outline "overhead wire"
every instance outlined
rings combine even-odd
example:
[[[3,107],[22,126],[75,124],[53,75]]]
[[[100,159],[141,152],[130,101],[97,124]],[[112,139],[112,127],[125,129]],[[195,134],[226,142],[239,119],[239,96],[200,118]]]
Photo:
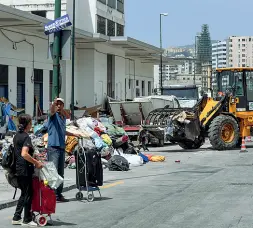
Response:
[[[34,44],[30,42],[25,39],[19,40],[20,41],[15,41],[13,40],[2,31],[3,29],[0,28],[0,31],[3,36],[9,41],[12,43],[12,46],[14,50],[17,50],[17,44],[24,42],[25,43],[29,44],[32,48],[32,70],[31,81],[33,84],[34,80],[34,76],[35,60],[35,49]],[[11,32],[13,32],[12,30]]]

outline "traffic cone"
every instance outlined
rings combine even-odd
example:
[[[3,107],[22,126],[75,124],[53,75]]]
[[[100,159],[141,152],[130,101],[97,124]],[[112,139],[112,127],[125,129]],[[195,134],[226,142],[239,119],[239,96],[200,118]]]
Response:
[[[246,149],[245,139],[243,138],[242,137],[242,141],[240,153],[248,152]]]

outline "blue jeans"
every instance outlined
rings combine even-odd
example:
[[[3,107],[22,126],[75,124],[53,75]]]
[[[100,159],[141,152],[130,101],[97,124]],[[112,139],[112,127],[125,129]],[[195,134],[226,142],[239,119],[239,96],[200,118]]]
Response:
[[[49,147],[47,150],[47,159],[49,162],[53,162],[57,170],[59,175],[63,178],[64,178],[64,173],[65,155],[65,149],[64,149],[57,147]],[[63,184],[61,184],[56,191],[56,196],[61,198],[63,189]]]

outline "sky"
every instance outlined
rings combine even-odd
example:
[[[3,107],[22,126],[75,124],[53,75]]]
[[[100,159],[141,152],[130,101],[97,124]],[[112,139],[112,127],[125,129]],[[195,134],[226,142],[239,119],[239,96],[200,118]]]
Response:
[[[126,31],[125,35],[148,43],[156,46],[160,46],[160,13],[168,13],[168,16],[162,18],[162,30],[163,48],[185,45],[194,43],[194,37],[196,33],[201,31],[202,24],[208,24],[212,41],[213,40],[223,40],[232,35],[243,36],[253,35],[253,0],[154,0],[125,0],[125,11]]]

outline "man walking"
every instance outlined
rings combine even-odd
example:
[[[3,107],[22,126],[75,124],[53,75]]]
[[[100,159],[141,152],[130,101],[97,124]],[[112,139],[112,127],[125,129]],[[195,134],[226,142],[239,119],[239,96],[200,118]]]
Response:
[[[48,146],[47,155],[48,161],[53,162],[55,166],[58,171],[58,173],[63,179],[64,177],[64,173],[65,153],[65,135],[78,137],[81,135],[77,135],[67,132],[66,129],[66,118],[64,114],[64,100],[61,98],[56,98],[51,106],[50,115],[50,117],[48,123]],[[57,201],[63,202],[67,202],[70,200],[65,199],[63,195],[62,194],[63,188],[63,184],[59,186],[59,187],[56,191]]]

